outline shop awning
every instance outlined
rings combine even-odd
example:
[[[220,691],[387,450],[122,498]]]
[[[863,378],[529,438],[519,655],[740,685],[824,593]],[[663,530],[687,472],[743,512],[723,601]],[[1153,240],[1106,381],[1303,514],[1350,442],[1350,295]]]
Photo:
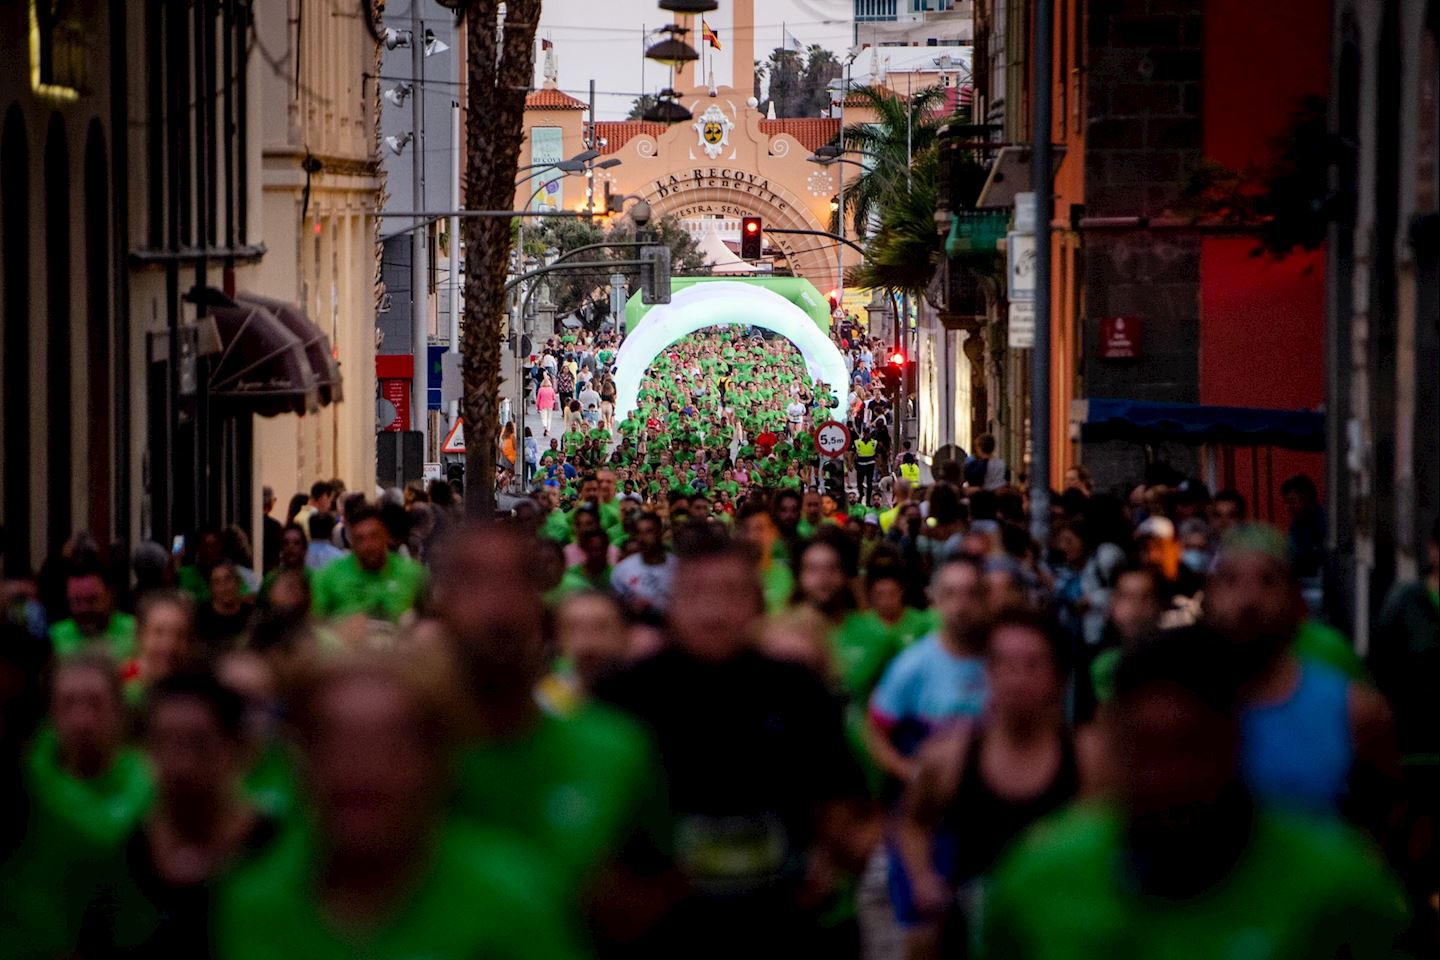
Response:
[[[209,389],[214,400],[238,404],[261,416],[309,412],[340,398],[340,377],[326,338],[298,307],[243,292],[232,300],[213,288],[191,295],[205,307],[206,314],[215,324],[221,348],[211,365]]]
[[[1235,446],[1269,446],[1302,451],[1323,451],[1325,447],[1325,415],[1319,412],[1153,402],[1125,399],[1094,398],[1075,401],[1071,419],[1079,422],[1084,441],[1120,440],[1140,443],[1169,442],[1195,445],[1212,444]]]
[[[300,339],[311,369],[315,375],[319,404],[322,406],[341,401],[342,397],[341,374],[328,337],[304,313],[298,305],[272,299],[241,290],[237,295],[237,302],[267,309]]]

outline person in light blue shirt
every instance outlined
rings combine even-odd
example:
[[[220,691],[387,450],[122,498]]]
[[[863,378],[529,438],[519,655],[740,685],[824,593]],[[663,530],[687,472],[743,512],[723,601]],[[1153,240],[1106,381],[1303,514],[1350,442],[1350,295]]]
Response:
[[[310,518],[309,523],[310,541],[306,551],[305,566],[307,570],[317,571],[325,567],[335,560],[345,556],[347,552],[333,545],[331,539],[335,524],[334,514],[316,512]]]
[[[913,755],[923,740],[938,727],[959,719],[979,716],[984,710],[987,692],[983,659],[979,646],[978,628],[986,615],[987,601],[984,576],[978,564],[964,558],[947,561],[934,573],[929,591],[940,628],[900,653],[890,664],[873,693],[869,705],[871,752],[882,769],[899,780],[908,781],[913,773]]]

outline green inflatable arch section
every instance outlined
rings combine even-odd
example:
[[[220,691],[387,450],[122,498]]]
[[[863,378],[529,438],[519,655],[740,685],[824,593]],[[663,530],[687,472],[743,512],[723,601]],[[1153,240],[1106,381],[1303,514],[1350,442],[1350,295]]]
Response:
[[[678,291],[697,284],[713,282],[742,283],[757,286],[770,291],[790,301],[806,313],[828,337],[832,321],[828,301],[809,280],[797,277],[737,277],[718,276],[714,277],[676,277],[672,279],[672,291]],[[625,331],[627,335],[634,330],[641,320],[655,305],[642,304],[641,294],[638,290],[627,301],[625,313]]]

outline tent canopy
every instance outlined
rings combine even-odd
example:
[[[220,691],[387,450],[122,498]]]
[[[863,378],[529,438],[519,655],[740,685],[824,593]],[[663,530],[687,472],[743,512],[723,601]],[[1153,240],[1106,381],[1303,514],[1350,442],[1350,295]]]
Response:
[[[1078,402],[1083,439],[1087,441],[1175,442],[1194,445],[1215,444],[1234,446],[1269,446],[1300,451],[1323,451],[1325,447],[1325,416],[1321,412],[1301,410],[1282,410],[1154,402],[1128,399],[1092,398]]]
[[[753,265],[742,259],[729,248],[714,230],[706,230],[698,245],[713,273],[719,275],[752,274],[755,269]]]

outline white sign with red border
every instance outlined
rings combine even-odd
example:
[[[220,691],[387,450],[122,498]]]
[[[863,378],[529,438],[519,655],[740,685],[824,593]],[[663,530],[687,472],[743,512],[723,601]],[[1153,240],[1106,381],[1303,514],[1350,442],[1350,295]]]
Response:
[[[847,426],[839,421],[831,420],[819,425],[815,430],[814,434],[817,451],[822,457],[837,458],[848,452],[851,446],[851,435]]]
[[[441,453],[449,455],[464,455],[466,451],[462,417],[458,417],[442,442]]]

